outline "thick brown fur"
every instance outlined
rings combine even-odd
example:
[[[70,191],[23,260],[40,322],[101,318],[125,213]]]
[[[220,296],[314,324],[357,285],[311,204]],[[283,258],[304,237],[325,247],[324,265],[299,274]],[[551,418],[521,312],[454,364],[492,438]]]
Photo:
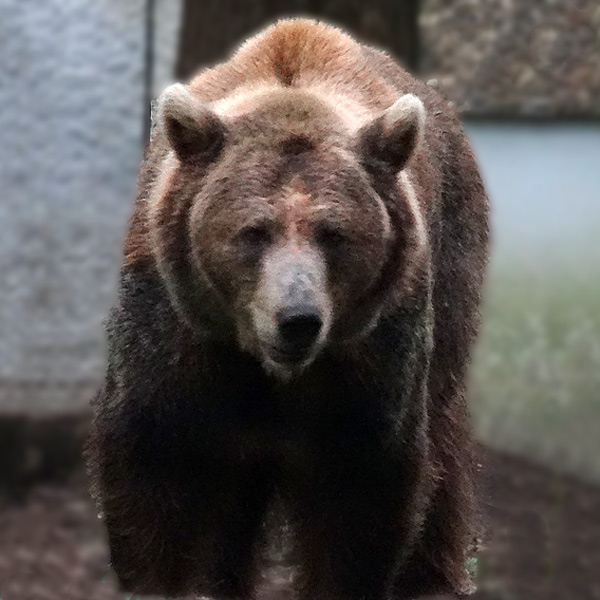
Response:
[[[399,600],[443,593],[467,594],[472,588],[465,566],[477,539],[473,455],[464,389],[470,353],[478,328],[478,307],[487,255],[487,198],[473,155],[455,114],[437,93],[408,74],[384,53],[361,45],[335,28],[306,19],[280,22],[246,43],[228,62],[200,73],[179,96],[165,100],[140,176],[139,193],[126,242],[119,300],[108,318],[109,363],[105,382],[93,402],[95,417],[87,452],[93,492],[108,529],[113,565],[124,590],[174,596],[194,593],[224,597],[250,597],[253,589],[264,518],[277,492],[294,529],[301,598]],[[281,372],[265,352],[288,264],[302,267],[315,305],[321,310],[323,329],[314,355],[296,370]],[[401,128],[404,110],[411,127]]]

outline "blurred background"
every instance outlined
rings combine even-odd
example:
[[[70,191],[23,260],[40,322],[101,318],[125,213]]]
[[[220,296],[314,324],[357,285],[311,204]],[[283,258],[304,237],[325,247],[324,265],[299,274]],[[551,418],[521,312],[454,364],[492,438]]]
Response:
[[[462,114],[493,202],[493,250],[484,309],[484,328],[473,366],[470,402],[482,450],[483,507],[490,530],[478,563],[480,600],[600,600],[600,111],[600,5],[597,0],[253,0],[0,0],[0,595],[1,600],[96,600],[120,598],[107,575],[107,554],[96,513],[87,496],[80,455],[89,416],[89,400],[103,375],[105,346],[101,322],[115,296],[122,241],[134,198],[136,173],[149,130],[149,103],[169,82],[188,78],[198,67],[223,59],[245,37],[279,16],[315,15],[343,26],[360,39],[385,48],[450,100]],[[284,598],[284,577],[276,576],[262,585],[261,598]]]

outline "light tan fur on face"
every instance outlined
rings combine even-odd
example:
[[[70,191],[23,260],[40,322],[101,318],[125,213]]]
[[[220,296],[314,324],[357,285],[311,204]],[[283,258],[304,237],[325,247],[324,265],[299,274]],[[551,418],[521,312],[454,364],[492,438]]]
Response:
[[[299,243],[298,236],[291,235],[292,239],[270,252],[263,264],[255,296],[250,306],[253,334],[251,340],[246,337],[246,343],[254,347],[254,352],[260,355],[266,369],[282,379],[287,379],[302,372],[316,357],[327,341],[333,318],[333,308],[328,290],[326,266],[322,256],[307,243]],[[282,365],[272,360],[269,354],[269,346],[277,339],[277,325],[275,316],[280,309],[289,266],[301,263],[304,283],[314,292],[314,301],[319,309],[323,323],[319,336],[313,346],[310,354],[300,363],[293,365]]]

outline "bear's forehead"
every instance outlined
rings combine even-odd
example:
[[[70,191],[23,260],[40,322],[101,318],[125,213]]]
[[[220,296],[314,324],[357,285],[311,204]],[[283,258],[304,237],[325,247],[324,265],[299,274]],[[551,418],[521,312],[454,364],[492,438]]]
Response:
[[[229,98],[215,104],[214,110],[229,126],[235,138],[240,139],[256,136],[272,136],[280,141],[286,137],[299,137],[309,138],[317,142],[336,138],[349,134],[350,128],[333,103],[324,96],[305,90],[281,87],[259,88],[244,90]]]
[[[224,195],[241,199],[249,196],[273,199],[277,203],[293,203],[301,199],[304,206],[312,200],[319,201],[325,197],[330,199],[344,197],[348,199],[359,198],[370,192],[370,187],[355,157],[345,150],[326,143],[318,144],[305,134],[287,134],[266,151],[259,145],[246,148],[244,152],[238,152],[233,147],[227,159],[220,169],[216,180]]]

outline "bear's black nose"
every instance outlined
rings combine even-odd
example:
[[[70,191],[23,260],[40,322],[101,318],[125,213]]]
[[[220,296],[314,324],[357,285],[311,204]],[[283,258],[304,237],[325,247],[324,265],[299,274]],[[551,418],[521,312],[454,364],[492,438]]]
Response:
[[[304,352],[314,343],[318,336],[322,326],[322,320],[318,310],[312,306],[301,305],[284,309],[277,314],[277,323],[282,346],[280,350],[289,355],[300,354]]]

